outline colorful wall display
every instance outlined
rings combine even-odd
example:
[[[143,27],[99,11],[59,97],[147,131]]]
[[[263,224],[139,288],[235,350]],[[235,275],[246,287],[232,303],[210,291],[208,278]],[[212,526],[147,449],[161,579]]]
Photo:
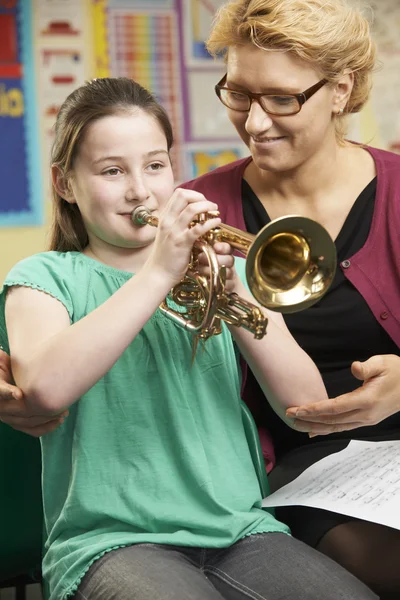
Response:
[[[96,76],[128,76],[136,80],[154,93],[166,109],[171,119],[175,136],[175,146],[172,153],[172,157],[177,184],[248,153],[227,118],[226,112],[215,96],[214,85],[222,76],[224,67],[222,61],[214,60],[206,51],[204,41],[208,34],[213,16],[224,0],[99,0],[92,0],[92,16],[94,29]]]
[[[60,107],[68,95],[79,86],[83,84],[88,74],[88,58],[92,53],[88,31],[91,25],[86,18],[86,3],[79,0],[32,0],[34,11],[33,29],[34,33],[38,88],[40,92],[38,96],[38,109],[41,132],[41,147],[43,171],[46,174],[54,133],[53,126]]]
[[[35,72],[33,58],[32,21],[32,8],[30,0],[0,0],[0,175],[1,188],[0,195],[0,226],[31,225],[42,223],[43,214],[41,184],[39,140],[37,124]]]
[[[0,226],[33,225],[42,223],[44,198],[48,197],[47,186],[47,171],[55,118],[61,104],[68,94],[87,79],[111,75],[132,77],[155,93],[170,115],[175,135],[175,144],[172,155],[177,184],[225,163],[248,154],[214,92],[214,86],[224,73],[224,62],[209,56],[204,42],[208,35],[214,15],[225,0],[0,0],[0,180],[2,184],[0,196]],[[350,119],[350,138],[400,152],[400,45],[399,41],[400,13],[398,0],[369,0],[374,13],[373,26],[380,64],[375,74],[371,100],[364,110]]]

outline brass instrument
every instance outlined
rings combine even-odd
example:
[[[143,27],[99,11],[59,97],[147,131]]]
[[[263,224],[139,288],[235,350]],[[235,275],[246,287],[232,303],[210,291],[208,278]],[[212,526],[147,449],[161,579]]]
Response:
[[[226,242],[246,257],[246,277],[250,291],[261,305],[276,312],[291,313],[303,310],[318,301],[327,291],[333,279],[336,268],[336,251],[334,243],[325,228],[311,219],[298,216],[286,216],[274,220],[264,227],[256,236],[222,223],[195,242],[187,273],[183,280],[172,289],[170,296],[175,303],[186,308],[185,314],[175,311],[165,302],[159,307],[178,323],[204,340],[221,332],[221,319],[229,324],[243,327],[253,332],[256,339],[260,339],[265,335],[268,320],[259,308],[233,293],[225,294],[225,269],[219,266],[216,254],[212,247],[215,242]],[[158,220],[145,206],[139,206],[132,212],[132,222],[138,226],[150,225],[157,228]],[[209,263],[211,275],[207,279],[197,271],[197,257],[201,251],[205,253]],[[217,216],[218,212],[199,215],[197,222]]]

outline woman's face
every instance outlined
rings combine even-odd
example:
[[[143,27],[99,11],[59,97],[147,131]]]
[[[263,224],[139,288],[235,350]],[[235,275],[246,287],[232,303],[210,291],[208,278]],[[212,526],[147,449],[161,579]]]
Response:
[[[334,91],[331,86],[325,85],[306,101],[299,113],[287,116],[276,116],[267,114],[255,100],[248,112],[238,112],[227,108],[228,115],[243,141],[249,148],[255,163],[260,169],[276,172],[283,172],[295,169],[304,163],[325,145],[335,142],[335,136],[333,119]],[[283,93],[287,94],[304,92],[324,77],[315,71],[310,65],[288,52],[266,51],[251,44],[229,48],[227,63],[227,87],[242,91],[271,94]]]

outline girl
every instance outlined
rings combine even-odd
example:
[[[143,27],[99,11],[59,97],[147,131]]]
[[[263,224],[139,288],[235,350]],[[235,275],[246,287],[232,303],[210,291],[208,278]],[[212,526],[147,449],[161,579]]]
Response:
[[[268,336],[258,342],[245,330],[231,330],[236,344],[225,326],[222,335],[209,339],[204,352],[198,352],[191,368],[191,336],[156,309],[169,291],[185,274],[194,241],[219,223],[219,218],[190,227],[197,214],[218,209],[200,193],[174,189],[169,153],[173,139],[168,117],[150,94],[136,83],[123,78],[97,80],[76,90],[67,99],[58,114],[52,164],[54,216],[50,251],[20,262],[7,276],[2,297],[14,376],[32,410],[53,416],[69,409],[69,415],[60,428],[42,439],[44,503],[46,538],[43,572],[53,600],[71,597],[100,600],[121,599],[236,599],[243,598],[366,599],[375,597],[363,585],[332,562],[292,539],[285,527],[260,507],[260,490],[247,445],[240,411],[240,380],[236,348],[240,349],[279,412],[292,405],[294,384],[297,404],[324,399],[326,393],[315,365],[289,335],[279,314],[269,314]],[[253,300],[237,275],[229,246],[215,245],[221,261],[228,267],[228,289]],[[137,227],[131,221],[132,210],[141,203],[161,219],[159,228]],[[237,267],[242,273],[244,261],[237,261]]]

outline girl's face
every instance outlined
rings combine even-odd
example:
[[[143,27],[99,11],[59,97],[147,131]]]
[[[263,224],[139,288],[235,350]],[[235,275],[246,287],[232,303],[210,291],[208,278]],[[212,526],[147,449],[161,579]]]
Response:
[[[249,148],[256,166],[263,170],[278,172],[289,171],[296,168],[317,152],[328,140],[335,141],[333,114],[336,100],[333,88],[326,84],[306,101],[299,113],[288,116],[275,116],[267,114],[255,100],[248,112],[239,112],[227,109],[229,117],[244,142]],[[265,51],[251,44],[229,48],[227,63],[227,87],[237,90],[256,93],[277,94],[301,93],[322,79],[322,75],[318,73],[308,64],[288,52]]]
[[[129,112],[101,118],[90,125],[85,133],[80,145],[74,164],[71,182],[72,197],[67,200],[77,204],[88,233],[90,247],[113,247],[135,249],[146,247],[153,242],[157,229],[149,226],[141,228],[133,225],[131,218],[132,211],[138,205],[143,204],[156,215],[165,205],[174,191],[174,179],[164,132],[156,119],[140,109],[135,109]]]

